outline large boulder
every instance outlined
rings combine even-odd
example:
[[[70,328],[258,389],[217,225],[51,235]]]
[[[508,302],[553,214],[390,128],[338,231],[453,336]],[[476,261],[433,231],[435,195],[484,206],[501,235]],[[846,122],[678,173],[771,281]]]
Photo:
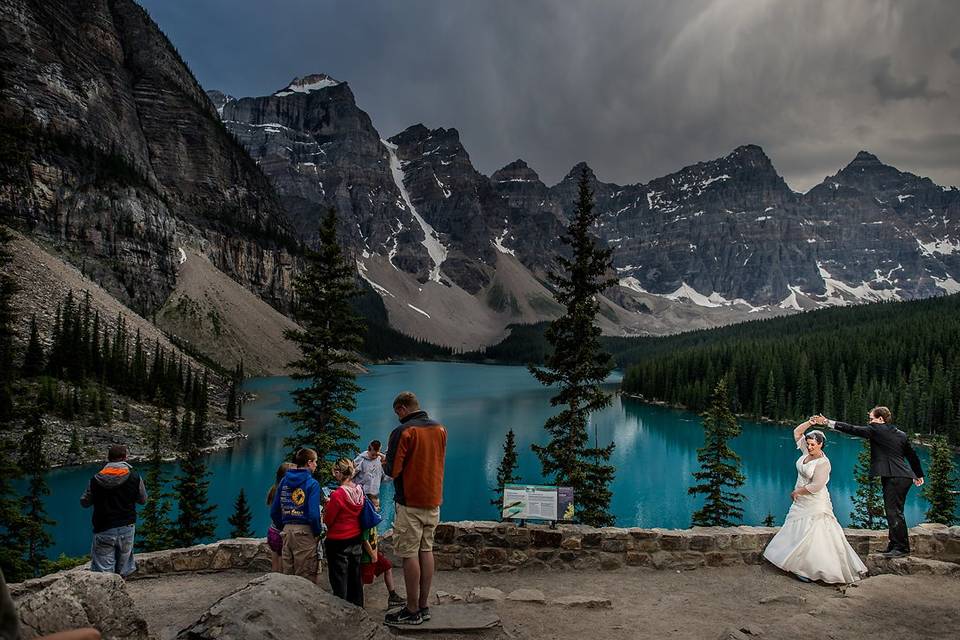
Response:
[[[392,640],[392,636],[386,631],[381,622],[372,620],[364,610],[326,592],[304,578],[275,573],[271,573],[255,579],[245,586],[215,603],[198,621],[178,634],[178,640],[216,639],[221,640],[288,640],[292,638],[306,639],[320,637],[371,640]]]
[[[94,627],[100,631],[104,639],[148,640],[147,624],[137,609],[133,600],[127,591],[124,580],[119,575],[86,571],[70,571],[51,577],[16,585],[11,589],[21,622],[21,637],[25,640],[60,631],[85,627]]]

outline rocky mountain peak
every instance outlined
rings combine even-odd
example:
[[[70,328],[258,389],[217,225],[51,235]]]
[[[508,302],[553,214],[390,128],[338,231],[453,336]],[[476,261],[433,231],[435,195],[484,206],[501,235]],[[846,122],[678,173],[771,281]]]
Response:
[[[749,144],[736,147],[725,159],[734,162],[742,166],[754,169],[772,170],[775,172],[772,162],[760,146],[753,144]]]
[[[581,174],[586,170],[588,179],[592,184],[597,181],[596,175],[590,166],[585,161],[581,161],[574,165],[560,183],[572,182],[576,184],[579,182]]]
[[[213,104],[219,115],[222,117],[223,107],[229,102],[236,99],[234,97],[219,90],[214,89],[212,90],[207,90],[206,93],[208,97]]]
[[[866,151],[861,150],[852,161],[832,178],[828,178],[826,182],[833,182],[857,189],[863,192],[885,192],[891,190],[903,190],[919,179],[912,174],[905,173],[892,166],[884,164],[874,155]]]
[[[311,74],[301,77],[296,77],[284,88],[272,94],[279,97],[291,95],[295,93],[308,93],[339,85],[343,83],[334,79],[326,74],[319,73],[317,74]]]
[[[522,160],[522,158],[510,163],[493,173],[491,179],[494,183],[515,182],[540,182],[539,175]]]

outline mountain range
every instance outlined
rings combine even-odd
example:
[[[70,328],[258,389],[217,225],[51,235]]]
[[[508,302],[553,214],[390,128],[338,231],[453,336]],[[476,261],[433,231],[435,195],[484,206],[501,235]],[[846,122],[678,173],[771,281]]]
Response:
[[[283,368],[275,349],[256,344],[242,316],[256,298],[259,324],[288,326],[301,245],[315,242],[319,217],[332,206],[339,214],[341,240],[367,293],[397,330],[433,342],[467,350],[500,341],[510,325],[552,319],[560,312],[546,277],[563,246],[559,240],[575,200],[577,181],[586,172],[601,217],[594,231],[600,243],[611,248],[618,283],[602,296],[599,323],[608,335],[650,335],[718,325],[823,306],[924,297],[960,291],[960,191],[891,167],[863,150],[841,170],[804,194],[792,191],[760,147],[751,144],[645,183],[620,185],[604,182],[584,163],[575,164],[563,180],[549,187],[519,158],[487,177],[474,167],[456,129],[415,125],[386,138],[358,105],[348,83],[320,73],[297,78],[270,95],[238,98],[217,90],[205,91],[146,11],[131,0],[16,2],[0,4],[0,179],[0,204],[5,220],[39,246],[71,264],[126,306],[230,366],[246,351],[258,352],[259,373]],[[41,325],[52,323],[53,309],[40,309]]]
[[[348,84],[321,73],[296,79],[270,96],[234,99],[218,91],[208,92],[226,126],[271,179],[300,236],[311,240],[320,212],[334,206],[342,217],[342,238],[355,257],[359,272],[383,298],[393,323],[412,334],[450,344],[489,341],[489,333],[463,321],[483,317],[483,327],[500,332],[508,323],[550,318],[558,311],[544,284],[575,197],[578,177],[586,171],[601,217],[594,232],[601,243],[612,248],[619,285],[606,293],[602,323],[607,333],[632,334],[657,333],[789,311],[883,300],[912,299],[960,291],[960,192],[887,165],[863,150],[847,166],[804,194],[792,191],[759,146],[745,144],[723,157],[689,166],[650,182],[624,185],[602,182],[585,163],[578,163],[557,185],[547,186],[524,160],[516,160],[487,177],[475,169],[456,129],[430,129],[419,123],[385,140],[358,106]]]

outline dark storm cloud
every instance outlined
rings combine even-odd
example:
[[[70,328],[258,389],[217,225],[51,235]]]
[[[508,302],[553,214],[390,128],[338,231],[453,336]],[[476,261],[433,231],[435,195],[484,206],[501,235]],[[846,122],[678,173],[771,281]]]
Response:
[[[946,184],[960,184],[960,160],[944,161],[938,142],[944,132],[960,131],[960,116],[954,98],[960,94],[955,28],[960,19],[960,4],[950,0],[604,0],[504,0],[390,1],[290,0],[266,3],[256,0],[144,0],[144,4],[179,49],[203,85],[238,95],[268,95],[297,75],[322,71],[348,83],[384,138],[420,121],[429,127],[456,127],[477,168],[487,174],[520,156],[550,185],[560,179],[580,160],[588,161],[602,180],[621,183],[645,181],[695,162],[722,156],[741,144],[761,144],[792,187],[802,191],[844,166],[861,148],[873,151],[887,162]]]
[[[884,100],[925,99],[933,99],[946,97],[946,93],[939,91],[934,91],[929,88],[929,80],[927,76],[922,74],[911,78],[901,78],[894,75],[891,68],[891,59],[889,55],[876,60],[876,71],[872,79],[873,84],[877,91],[879,97]]]

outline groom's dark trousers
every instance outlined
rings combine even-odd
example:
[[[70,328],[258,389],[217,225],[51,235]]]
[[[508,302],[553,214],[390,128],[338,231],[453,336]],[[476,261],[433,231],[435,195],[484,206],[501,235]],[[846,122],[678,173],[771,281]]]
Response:
[[[909,554],[910,549],[908,531],[903,512],[906,497],[914,479],[923,477],[923,472],[920,462],[905,433],[891,424],[873,423],[866,426],[857,426],[835,421],[833,428],[839,431],[870,440],[871,459],[870,476],[880,476],[883,492],[884,504],[889,531],[889,540],[888,551],[898,550]]]

